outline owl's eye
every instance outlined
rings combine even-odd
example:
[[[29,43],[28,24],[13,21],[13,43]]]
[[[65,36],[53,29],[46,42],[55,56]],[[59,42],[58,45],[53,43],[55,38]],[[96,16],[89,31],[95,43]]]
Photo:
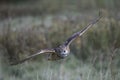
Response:
[[[62,52],[67,52],[65,50]]]

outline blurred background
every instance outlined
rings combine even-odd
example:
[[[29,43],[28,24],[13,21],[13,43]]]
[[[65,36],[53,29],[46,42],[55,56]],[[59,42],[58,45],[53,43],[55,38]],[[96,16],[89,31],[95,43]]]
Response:
[[[120,0],[0,0],[0,80],[120,80]],[[62,60],[56,61],[47,61],[47,55],[43,54],[21,64],[13,66],[9,65],[11,62],[15,62],[25,58],[26,57],[39,51],[40,49],[57,47],[61,44],[70,36],[75,32],[79,31],[87,25],[98,16],[99,10],[101,10],[103,16],[101,20],[97,23],[82,36],[74,41],[70,46],[71,52],[69,56]]]

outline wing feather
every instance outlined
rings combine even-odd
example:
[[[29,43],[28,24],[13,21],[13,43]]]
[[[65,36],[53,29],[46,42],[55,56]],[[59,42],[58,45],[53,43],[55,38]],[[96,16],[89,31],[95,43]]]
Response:
[[[75,33],[70,37],[68,38],[64,44],[65,46],[69,46],[73,40],[74,40],[78,37],[82,35],[84,34],[82,33],[84,33],[91,27],[100,20],[102,16],[99,17],[94,20],[89,24],[80,31]]]
[[[55,53],[55,50],[53,49],[44,49],[39,52],[35,54],[31,55],[24,59],[14,63],[11,63],[11,65],[16,65],[28,60],[34,57],[43,53]]]

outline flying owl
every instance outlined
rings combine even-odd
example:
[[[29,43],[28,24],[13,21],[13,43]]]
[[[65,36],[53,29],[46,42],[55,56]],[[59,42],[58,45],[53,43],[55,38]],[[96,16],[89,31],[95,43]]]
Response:
[[[30,59],[34,57],[44,53],[45,54],[49,54],[48,59],[49,60],[53,61],[56,60],[64,59],[66,57],[70,54],[70,48],[69,48],[71,43],[78,37],[82,36],[86,31],[90,28],[101,19],[102,16],[100,16],[94,20],[85,27],[80,31],[77,32],[72,35],[62,44],[55,48],[47,49],[41,49],[39,52],[29,56],[26,58],[17,62],[13,63],[11,63],[11,65],[15,65],[21,63]]]

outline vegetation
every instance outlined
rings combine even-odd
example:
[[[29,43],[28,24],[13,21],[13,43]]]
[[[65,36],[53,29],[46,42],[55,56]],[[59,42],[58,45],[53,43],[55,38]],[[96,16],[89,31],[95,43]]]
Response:
[[[118,4],[119,0],[97,0],[99,1],[91,0],[89,1],[85,0],[80,0],[82,1],[77,0],[73,1],[61,0],[54,0],[50,1],[46,0],[38,0],[37,2],[26,0],[27,6],[31,5],[31,2],[34,2],[33,10],[36,11],[36,8],[42,12],[47,14],[42,14],[34,16],[30,14],[27,14],[23,12],[24,16],[20,16],[17,12],[16,16],[10,15],[15,12],[12,7],[10,10],[10,14],[3,18],[0,23],[0,80],[120,80],[120,63],[119,65],[120,59],[120,36],[119,25],[120,27],[119,12],[116,10],[119,10]],[[55,61],[46,61],[46,55],[40,55],[24,63],[14,66],[8,65],[12,62],[16,62],[24,58],[29,55],[33,54],[37,52],[41,49],[55,47],[61,44],[70,36],[75,32],[79,31],[94,19],[98,14],[98,10],[102,8],[103,18],[82,36],[74,41],[70,46],[71,50],[71,54],[63,60]],[[18,0],[19,2],[12,3],[12,6],[17,6],[15,10],[19,10],[20,5],[24,6],[21,8],[27,7],[23,3],[24,1],[22,0],[22,2]],[[46,5],[40,5],[41,7],[39,8],[38,4],[44,4]],[[77,3],[80,2],[81,6]],[[6,13],[8,11],[5,9]],[[8,4],[10,3],[5,3]]]

